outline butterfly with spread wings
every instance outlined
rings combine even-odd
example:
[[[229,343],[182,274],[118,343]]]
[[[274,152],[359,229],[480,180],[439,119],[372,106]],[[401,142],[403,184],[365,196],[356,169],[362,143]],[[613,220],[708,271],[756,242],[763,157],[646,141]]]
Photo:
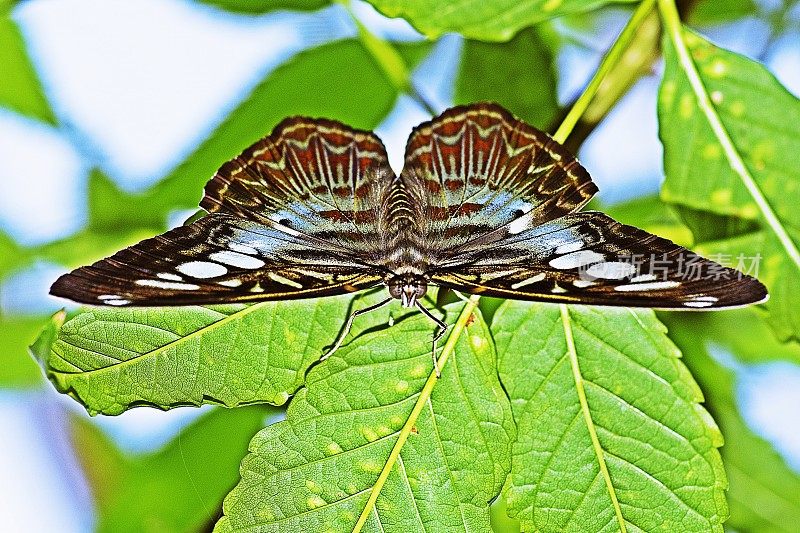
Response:
[[[247,302],[329,296],[385,285],[389,294],[383,302],[352,314],[344,330],[345,334],[354,317],[398,298],[403,307],[417,307],[438,324],[433,347],[448,328],[419,302],[429,284],[493,297],[552,302],[680,309],[723,308],[765,301],[768,292],[758,280],[699,256],[667,240],[615,221],[601,212],[578,212],[598,190],[585,169],[558,143],[495,104],[481,103],[453,108],[414,129],[407,144],[404,170],[397,177],[389,166],[385,148],[377,136],[328,119],[286,118],[267,136],[224,165],[208,183],[200,206],[210,213],[195,222],[141,242],[100,261],[59,277],[50,293],[87,304],[121,306],[163,306]],[[344,332],[329,353],[339,347]]]

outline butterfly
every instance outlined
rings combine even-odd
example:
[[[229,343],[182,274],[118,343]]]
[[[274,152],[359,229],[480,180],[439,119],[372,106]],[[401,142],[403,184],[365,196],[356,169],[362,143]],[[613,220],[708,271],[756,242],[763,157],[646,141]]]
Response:
[[[322,297],[359,291],[383,284],[389,290],[386,300],[350,315],[345,333],[356,316],[398,299],[402,307],[416,307],[437,323],[433,349],[448,327],[420,303],[430,285],[500,298],[595,305],[691,309],[723,308],[765,301],[768,292],[758,280],[704,258],[665,239],[616,221],[601,212],[579,211],[598,190],[585,169],[563,146],[494,103],[479,103],[451,108],[414,129],[407,143],[404,168],[398,177],[390,168],[383,142],[371,132],[354,129],[333,120],[294,117],[285,119],[271,133],[222,166],[206,186],[200,206],[209,213],[198,220],[122,250],[112,256],[61,276],[51,287],[51,294],[87,304],[115,306],[174,306]],[[342,333],[328,355],[342,343]]]

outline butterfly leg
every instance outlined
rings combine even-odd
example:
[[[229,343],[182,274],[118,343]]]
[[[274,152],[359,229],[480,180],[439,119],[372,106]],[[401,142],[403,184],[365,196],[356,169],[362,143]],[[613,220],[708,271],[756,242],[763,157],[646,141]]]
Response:
[[[382,307],[394,299],[390,297],[380,302],[365,308],[357,310],[351,313],[344,327],[341,331],[334,344],[330,350],[318,360],[323,361],[330,357],[333,353],[337,351],[350,330],[355,319],[359,316],[370,312]]]
[[[436,355],[437,342],[441,339],[448,329],[448,325],[443,321],[435,316],[417,300],[415,303],[417,308],[427,317],[437,324],[437,331],[434,333],[432,345],[432,357],[433,365],[437,378],[441,378],[441,374]]]

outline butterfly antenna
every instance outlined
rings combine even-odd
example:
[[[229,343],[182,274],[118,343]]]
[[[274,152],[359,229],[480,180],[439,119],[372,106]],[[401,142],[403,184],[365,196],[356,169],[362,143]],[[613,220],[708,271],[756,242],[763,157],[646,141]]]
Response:
[[[345,338],[350,331],[355,318],[359,316],[375,310],[391,302],[393,298],[390,297],[378,303],[355,311],[351,313],[344,327],[341,331],[334,344],[330,350],[318,360],[323,361],[330,357],[335,352],[339,349]]]
[[[437,324],[437,331],[434,333],[432,345],[432,357],[433,365],[437,378],[441,378],[441,372],[438,363],[436,355],[437,342],[439,341],[448,329],[448,325],[440,319],[435,316],[418,300],[415,303],[416,307],[427,317]]]

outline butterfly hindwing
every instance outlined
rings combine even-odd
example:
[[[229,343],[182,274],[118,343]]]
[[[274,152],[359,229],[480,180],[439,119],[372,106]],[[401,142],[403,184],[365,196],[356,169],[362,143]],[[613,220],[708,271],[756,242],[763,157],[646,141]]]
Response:
[[[132,305],[188,305],[300,298],[341,294],[366,288],[379,282],[381,277],[365,267],[348,259],[346,255],[308,242],[300,235],[228,215],[212,214],[188,225],[180,227],[122,250],[110,257],[61,276],[51,288],[51,294],[90,304],[123,306]]]
[[[618,223],[606,215],[596,212],[583,212],[568,215],[546,223],[525,227],[521,224],[513,234],[482,249],[454,255],[448,264],[430,275],[434,283],[466,292],[513,299],[619,306],[692,309],[736,306],[765,300],[767,293],[763,285],[755,279],[736,270],[719,265],[669,241],[634,227]]]
[[[293,117],[282,121],[271,134],[248,148],[239,156],[224,164],[206,186],[201,206],[210,212],[224,212],[266,224],[280,223],[300,232],[310,240],[326,243],[332,247],[365,253],[374,252],[376,247],[375,236],[381,232],[380,224],[385,220],[386,201],[395,177],[389,165],[384,146],[373,133],[354,129],[332,120]]]

